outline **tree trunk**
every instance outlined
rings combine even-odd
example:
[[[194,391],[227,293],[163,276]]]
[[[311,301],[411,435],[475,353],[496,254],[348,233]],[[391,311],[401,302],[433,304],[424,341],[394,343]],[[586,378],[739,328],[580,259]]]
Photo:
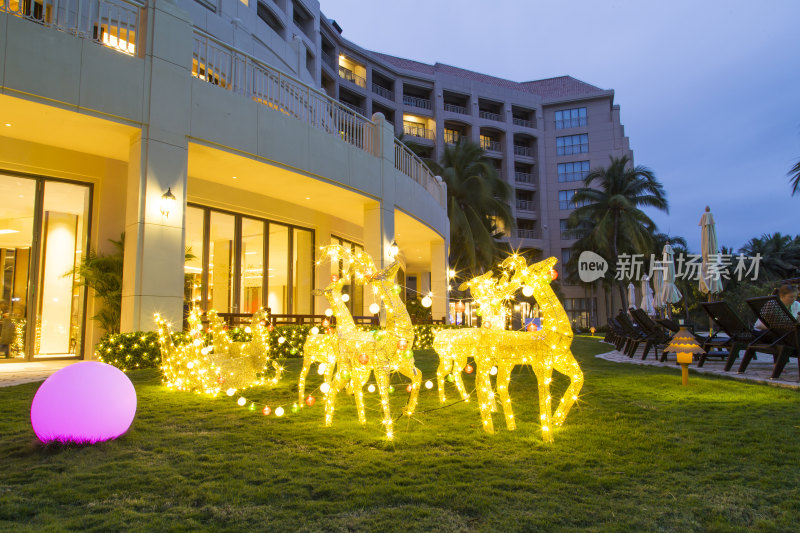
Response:
[[[618,235],[618,215],[615,211],[614,220],[614,225],[612,243],[612,258],[614,262],[614,266],[616,266],[618,262],[617,233]],[[620,279],[617,282],[617,286],[620,293],[621,303],[623,310],[627,311],[629,304],[628,304],[623,281],[620,275]]]

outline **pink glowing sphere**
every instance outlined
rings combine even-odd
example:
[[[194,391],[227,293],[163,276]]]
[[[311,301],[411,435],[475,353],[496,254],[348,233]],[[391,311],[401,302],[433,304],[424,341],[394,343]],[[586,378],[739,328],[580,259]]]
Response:
[[[56,442],[93,443],[114,439],[125,433],[131,425],[136,412],[137,401],[135,389],[127,376],[117,368],[107,364],[93,361],[74,363],[62,369],[49,377],[38,389],[31,405],[31,422],[35,433],[42,443]]]

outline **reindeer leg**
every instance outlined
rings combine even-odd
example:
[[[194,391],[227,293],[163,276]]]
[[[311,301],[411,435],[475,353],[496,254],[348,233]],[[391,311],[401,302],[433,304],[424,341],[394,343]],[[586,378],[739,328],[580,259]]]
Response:
[[[399,372],[412,380],[412,390],[407,405],[403,410],[405,415],[410,416],[414,414],[418,400],[419,393],[421,388],[422,375],[420,370],[415,367],[412,361],[407,361],[398,368]]]
[[[480,411],[484,430],[488,433],[494,433],[494,429],[491,412],[491,401],[489,397],[489,392],[491,392],[488,370],[490,363],[482,361],[477,364],[476,389],[478,397],[478,404]],[[489,387],[484,385],[489,381]]]
[[[454,375],[454,380],[458,391],[464,401],[469,401],[469,395],[466,391],[466,389],[463,381],[462,372],[467,363],[467,359],[465,355],[461,357],[458,357],[458,361],[454,361],[454,363],[452,371]]]
[[[335,407],[336,396],[344,385],[340,370],[334,374],[333,379],[330,384],[330,388],[326,397],[326,411],[325,426],[327,427],[331,425]]]
[[[510,430],[515,430],[516,428],[508,387],[510,382],[512,366],[504,364],[498,366],[497,383],[497,391],[503,406],[503,411],[505,415],[507,427]]]
[[[380,394],[383,413],[383,423],[385,428],[387,439],[392,440],[393,438],[393,423],[390,410],[389,395],[389,376],[387,371],[375,367],[375,375]]]
[[[370,375],[370,368],[361,366],[353,370],[352,387],[358,414],[358,418],[361,425],[366,425],[366,419],[363,395],[363,387]]]
[[[450,372],[453,365],[451,356],[444,353],[444,350],[437,350],[439,357],[439,364],[437,368],[437,378],[439,399],[441,403],[446,403],[445,386],[445,381],[446,375]]]
[[[304,398],[305,400],[305,385],[307,376],[311,365],[314,359],[312,350],[304,351],[303,367],[300,372],[300,376],[298,384],[298,405],[302,406],[305,405]]]
[[[560,358],[566,362],[554,366],[556,370],[570,378],[570,384],[565,393],[553,417],[554,426],[558,426],[562,425],[573,404],[574,404],[583,385],[583,374],[577,362],[569,350],[565,357]]]
[[[551,409],[550,387],[552,372],[552,368],[544,363],[536,373],[538,384],[540,411],[540,415],[542,430],[542,437],[544,442],[549,443],[553,442],[552,432]]]

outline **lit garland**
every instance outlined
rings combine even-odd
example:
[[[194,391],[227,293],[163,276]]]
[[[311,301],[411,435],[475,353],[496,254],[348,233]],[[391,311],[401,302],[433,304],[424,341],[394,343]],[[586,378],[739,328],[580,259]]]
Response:
[[[363,251],[354,252],[338,244],[323,248],[323,252],[333,264],[343,259],[348,269],[352,269],[356,283],[368,284],[372,287],[374,296],[380,298],[386,308],[386,324],[382,330],[377,330],[366,336],[355,328],[348,310],[339,299],[334,307],[337,318],[338,351],[336,355],[336,369],[326,395],[326,426],[331,426],[337,393],[347,384],[351,387],[355,398],[360,423],[365,423],[362,388],[368,380],[370,373],[374,373],[381,397],[384,424],[387,438],[391,440],[394,434],[389,402],[391,372],[399,372],[411,380],[409,401],[404,409],[406,415],[411,416],[416,408],[422,377],[421,373],[414,365],[412,346],[414,342],[414,329],[406,307],[399,295],[401,288],[394,283],[400,265],[396,262],[381,271],[377,270],[371,257]]]
[[[11,357],[25,357],[24,348],[25,328],[26,320],[23,318],[11,318],[14,328],[14,338],[10,348],[9,346]]]
[[[494,280],[489,273],[466,282],[479,306],[483,322],[482,327],[466,330],[437,332],[433,345],[443,360],[448,360],[458,368],[463,368],[469,355],[474,355],[477,367],[476,386],[484,430],[490,433],[494,431],[491,414],[495,403],[494,392],[491,386],[491,375],[497,374],[497,392],[502,403],[508,429],[512,430],[516,427],[508,389],[511,372],[516,365],[530,364],[537,377],[539,393],[542,433],[544,442],[553,442],[551,427],[561,425],[577,398],[583,382],[583,374],[570,349],[573,335],[569,320],[550,285],[556,275],[553,269],[557,259],[551,258],[528,266],[522,258],[515,253],[500,265],[503,271],[499,279]],[[542,313],[541,329],[533,328],[527,332],[505,331],[505,304],[520,286],[535,297]],[[553,369],[568,376],[571,382],[553,415],[550,391]],[[444,385],[442,376],[439,380],[441,400]],[[448,362],[444,361],[440,366],[446,369]],[[456,383],[461,376],[456,372]]]

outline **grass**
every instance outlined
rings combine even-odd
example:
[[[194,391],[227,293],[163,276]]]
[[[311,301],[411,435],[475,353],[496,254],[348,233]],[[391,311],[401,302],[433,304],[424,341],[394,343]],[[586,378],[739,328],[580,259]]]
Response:
[[[475,401],[440,409],[435,389],[423,392],[416,420],[398,420],[393,444],[383,439],[376,395],[369,395],[368,427],[359,427],[351,397],[340,395],[333,427],[323,428],[323,402],[280,419],[238,407],[232,397],[210,399],[191,394],[165,391],[153,369],[131,372],[140,404],[132,429],[119,440],[92,446],[40,446],[29,425],[28,410],[38,384],[0,388],[0,529],[17,531],[82,530],[460,531],[686,531],[797,530],[800,496],[800,399],[798,392],[692,374],[689,388],[680,387],[679,370],[616,364],[592,357],[609,347],[589,338],[577,338],[573,347],[587,378],[579,402],[549,447],[540,440],[536,379],[526,367],[515,372],[511,388],[519,430],[508,432],[500,415],[495,414],[496,435],[483,434]],[[290,371],[278,387],[251,391],[248,397],[273,404],[294,402],[298,361],[291,361]],[[437,359],[433,352],[418,352],[416,361],[426,379],[433,378]],[[397,377],[392,412],[399,413],[406,396]],[[321,378],[312,372],[310,388],[318,386]],[[564,390],[565,380],[555,379],[555,390]],[[448,398],[455,400],[455,389],[449,384]]]

